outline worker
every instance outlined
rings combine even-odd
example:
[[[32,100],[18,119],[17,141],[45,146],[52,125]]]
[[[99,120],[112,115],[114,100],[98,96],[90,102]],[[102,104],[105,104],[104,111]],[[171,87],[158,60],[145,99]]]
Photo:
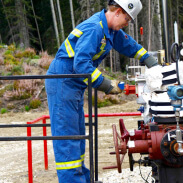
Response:
[[[92,82],[92,87],[104,92],[107,94],[116,94],[121,92],[121,91],[116,80],[110,80],[102,75],[102,74],[97,67],[107,55],[112,48],[113,48],[121,54],[131,58],[139,59],[140,62],[145,64],[149,68],[157,64],[157,61],[139,44],[131,37],[122,30],[130,21],[135,19],[142,8],[141,0],[110,0],[108,3],[108,10],[103,10],[95,14],[88,19],[76,26],[59,48],[57,53],[49,68],[47,73],[48,75],[65,74],[91,74]],[[85,124],[83,107],[84,97],[84,92],[88,85],[88,78],[61,78],[57,79],[46,79],[46,88],[51,124],[51,131],[53,136],[81,135],[85,135]],[[57,172],[59,183],[90,183],[90,171],[84,166],[85,148],[85,140],[54,140],[53,145]]]

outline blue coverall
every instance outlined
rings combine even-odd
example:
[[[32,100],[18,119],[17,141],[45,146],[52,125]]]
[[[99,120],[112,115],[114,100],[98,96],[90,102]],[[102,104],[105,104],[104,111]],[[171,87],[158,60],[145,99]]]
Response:
[[[48,75],[59,74],[91,74],[92,78],[92,87],[96,88],[100,86],[103,80],[103,77],[101,73],[97,68],[101,62],[106,56],[112,48],[124,55],[133,58],[137,58],[142,62],[149,57],[148,52],[131,37],[122,30],[114,31],[108,28],[107,21],[105,15],[106,10],[102,10],[101,12],[95,14],[91,17],[77,26],[68,36],[59,49],[47,72]],[[89,80],[85,78],[62,78],[60,79],[46,79],[46,88],[51,124],[51,131],[53,136],[76,135],[85,135],[85,124],[83,108],[83,96]],[[59,183],[90,183],[90,171],[84,166],[85,144],[85,140],[54,140],[53,143],[57,172]]]

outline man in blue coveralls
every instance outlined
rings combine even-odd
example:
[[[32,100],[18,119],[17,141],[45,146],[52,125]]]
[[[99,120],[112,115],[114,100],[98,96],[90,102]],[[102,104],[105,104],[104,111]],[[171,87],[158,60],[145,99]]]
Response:
[[[110,0],[108,4],[108,10],[102,10],[80,24],[70,33],[59,49],[47,72],[48,75],[63,74],[91,74],[92,80],[92,87],[104,92],[107,94],[116,94],[122,92],[119,88],[116,80],[110,80],[104,77],[101,72],[97,68],[98,66],[110,51],[113,48],[121,54],[131,58],[135,58],[144,63],[149,68],[157,64],[157,61],[153,57],[149,55],[147,51],[131,37],[122,30],[123,27],[128,26],[128,22],[135,19],[142,8],[141,0]],[[46,79],[46,87],[49,111],[51,122],[51,130],[53,136],[82,135],[85,135],[85,126],[83,106],[83,96],[88,84],[88,78],[62,78],[58,79]],[[54,140],[53,143],[57,172],[59,183],[90,183],[90,171],[84,166],[85,146],[85,140]]]

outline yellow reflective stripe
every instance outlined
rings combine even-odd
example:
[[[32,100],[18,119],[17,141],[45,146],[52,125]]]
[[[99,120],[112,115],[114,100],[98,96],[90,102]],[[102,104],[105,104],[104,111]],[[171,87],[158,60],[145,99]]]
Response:
[[[74,57],[75,53],[68,39],[68,37],[65,42],[65,44],[66,50],[70,58],[73,57]]]
[[[57,170],[66,169],[70,169],[77,168],[82,166],[82,163],[83,159],[79,159],[81,160],[72,161],[68,162],[56,163],[56,168]]]
[[[79,38],[79,37],[84,33],[79,30],[75,28],[71,33],[72,34]]]
[[[101,51],[92,58],[93,61],[99,58],[105,51],[104,49],[106,45],[106,43],[102,43],[101,48],[100,46]],[[105,36],[105,34],[103,39],[106,40]]]
[[[93,83],[97,78],[98,80],[98,78],[101,74],[101,72],[96,68],[94,72],[93,72],[91,76],[92,82]],[[82,81],[86,82],[84,83],[88,85],[88,78],[87,78]]]
[[[84,161],[85,155],[84,153],[82,156],[81,154],[81,160]]]
[[[105,51],[106,50],[102,50],[92,58],[93,61],[99,58]]]
[[[101,73],[98,69],[94,71],[92,78],[92,84],[101,74]]]
[[[101,22],[100,20],[100,24],[103,29],[103,27],[102,20]]]
[[[143,48],[142,48],[136,53],[137,54],[133,57],[140,60],[142,57],[142,56],[146,54],[148,52]]]

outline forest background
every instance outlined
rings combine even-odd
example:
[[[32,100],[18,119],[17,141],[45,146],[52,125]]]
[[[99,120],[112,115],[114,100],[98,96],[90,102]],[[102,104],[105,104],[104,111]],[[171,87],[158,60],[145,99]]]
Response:
[[[0,5],[0,43],[9,45],[13,43],[17,46],[26,48],[30,47],[35,49],[37,52],[42,51],[48,51],[48,53],[54,56],[56,53],[58,48],[74,27],[84,20],[88,18],[93,14],[107,7],[107,0],[38,0],[1,0]],[[149,51],[156,51],[164,48],[162,11],[162,0],[141,0],[143,5],[143,9],[134,23],[130,23],[128,27],[124,29],[125,32],[132,36],[135,40],[141,44]],[[167,0],[168,5],[169,37],[171,45],[174,41],[174,32],[173,25],[175,21],[178,23],[179,31],[179,40],[183,40],[183,4],[182,0]],[[113,50],[103,63],[103,67],[109,66],[112,71],[124,71],[126,63],[130,61]],[[140,27],[143,27],[144,31],[143,39],[140,33]]]

